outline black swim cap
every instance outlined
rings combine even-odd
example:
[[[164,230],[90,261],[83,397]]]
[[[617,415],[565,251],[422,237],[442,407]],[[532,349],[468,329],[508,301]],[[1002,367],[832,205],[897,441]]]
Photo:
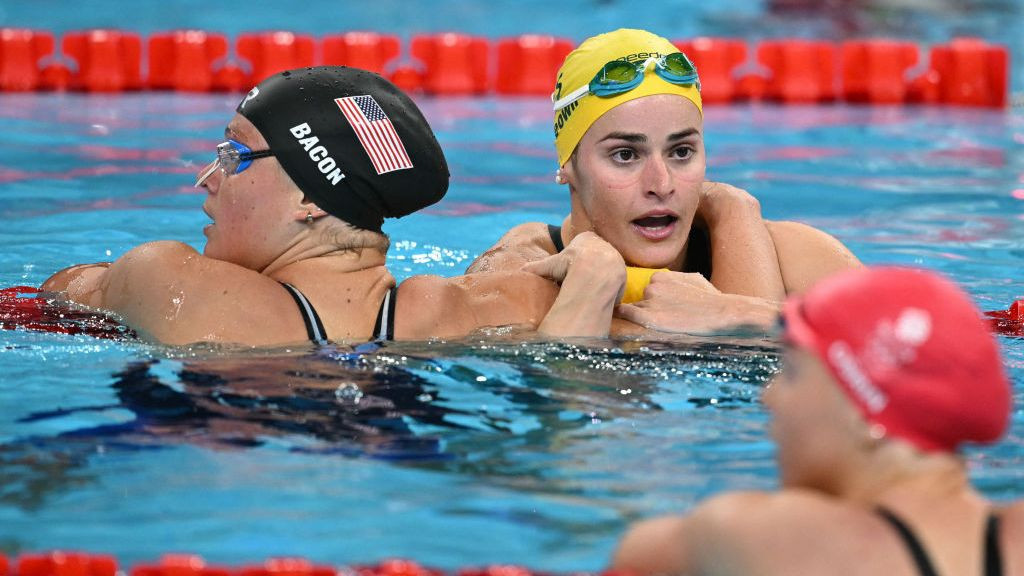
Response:
[[[281,72],[266,79],[250,91],[235,110],[254,124],[267,141],[276,158],[299,188],[322,209],[360,228],[379,231],[385,217],[401,217],[438,202],[448,190],[449,172],[442,150],[425,118],[409,97],[381,76],[361,69],[339,66],[320,66]]]

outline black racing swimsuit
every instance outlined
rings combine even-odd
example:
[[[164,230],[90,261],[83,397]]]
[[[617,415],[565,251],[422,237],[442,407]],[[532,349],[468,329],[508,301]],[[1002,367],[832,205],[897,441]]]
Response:
[[[322,344],[328,342],[328,340],[324,326],[316,310],[302,292],[293,286],[282,282],[282,286],[290,293],[299,309],[306,327],[308,337],[313,343]],[[373,340],[394,340],[394,322],[397,287],[392,287],[386,293],[380,307],[373,331]]]
[[[706,230],[692,227],[688,241],[687,259],[685,259],[683,272],[694,272],[699,273],[710,281],[711,273],[710,239]],[[557,252],[564,251],[564,246],[561,237],[561,227],[548,224],[548,232]]]
[[[908,525],[891,512],[883,508],[877,508],[878,514],[896,529],[912,555],[919,572],[923,576],[939,576],[920,541],[910,529]],[[999,538],[999,518],[994,514],[990,513],[987,520],[985,535],[985,556],[984,560],[985,576],[1001,576],[1003,572],[1002,565],[1002,560],[998,544]]]

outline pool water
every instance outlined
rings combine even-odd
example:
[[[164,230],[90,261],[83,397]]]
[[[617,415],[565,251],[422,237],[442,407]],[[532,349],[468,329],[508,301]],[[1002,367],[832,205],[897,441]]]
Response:
[[[773,488],[775,471],[760,393],[778,368],[778,346],[772,339],[666,337],[662,340],[515,341],[497,331],[463,341],[245,351],[207,346],[169,348],[133,342],[8,329],[0,341],[0,553],[72,548],[114,554],[125,564],[156,559],[165,552],[194,552],[213,562],[241,564],[285,554],[338,565],[405,557],[443,568],[501,562],[554,571],[600,570],[628,521],[685,509],[703,497],[730,488]],[[962,283],[983,309],[1002,309],[1024,292],[1020,263],[1024,248],[1024,113],[942,108],[740,105],[706,109],[709,177],[746,188],[760,198],[766,218],[802,220],[834,234],[868,264],[896,263],[934,267]],[[0,95],[0,286],[35,285],[68,264],[112,259],[140,242],[175,237],[202,248],[203,195],[191,186],[195,172],[211,158],[237,96],[152,94],[109,95]],[[542,99],[419,99],[448,156],[454,180],[445,200],[425,212],[385,224],[394,244],[387,259],[399,280],[413,274],[457,275],[506,228],[523,221],[559,222],[567,208],[566,192],[555,184],[549,104]],[[1000,500],[1024,497],[1024,417],[1018,407],[1007,440],[993,450],[969,452],[971,476],[988,496]],[[1018,406],[1024,406],[1024,340],[1002,338]]]

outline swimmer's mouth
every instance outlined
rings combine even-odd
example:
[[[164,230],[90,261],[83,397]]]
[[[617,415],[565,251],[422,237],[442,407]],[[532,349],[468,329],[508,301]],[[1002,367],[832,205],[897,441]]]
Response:
[[[678,217],[668,214],[663,215],[651,216],[636,219],[631,222],[635,225],[644,228],[663,228],[669,226],[679,219]]]

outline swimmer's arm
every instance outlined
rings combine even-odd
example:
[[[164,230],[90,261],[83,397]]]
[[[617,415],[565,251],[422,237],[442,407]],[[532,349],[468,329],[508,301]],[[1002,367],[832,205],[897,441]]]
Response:
[[[594,233],[588,231],[575,236],[564,251],[541,260],[525,264],[522,269],[559,283],[561,287],[556,300],[538,328],[539,333],[552,337],[606,337],[609,333],[616,305],[620,302],[625,288],[626,276],[625,265],[621,254],[606,241]]]
[[[708,499],[698,505],[686,515],[660,517],[638,522],[629,528],[613,555],[611,569],[641,575],[690,574],[753,574],[759,571],[743,564],[750,560],[744,550],[750,543],[746,537],[756,534],[764,524],[760,519],[752,519],[765,505],[770,496],[763,493],[751,492],[730,492]]]
[[[46,292],[63,293],[67,299],[77,303],[96,308],[102,307],[102,293],[108,270],[112,263],[104,262],[91,264],[82,264],[69,267],[55,273],[42,283],[40,289]]]
[[[437,276],[413,276],[401,283],[397,294],[395,330],[397,340],[424,340],[434,338],[461,338],[485,327],[517,327],[532,330],[541,322],[558,293],[558,286],[552,282],[525,272],[514,271],[467,275],[448,278]]]
[[[857,257],[837,239],[822,231],[801,223],[785,221],[769,221],[767,225],[775,246],[781,271],[787,294],[802,294],[818,280],[843,270],[863,266]]]
[[[765,222],[762,218],[759,201],[744,190],[723,183],[705,182],[702,190],[697,214],[709,231],[711,250],[712,271],[711,282],[723,293],[757,297],[780,302],[786,295],[774,244]]]
[[[699,274],[662,271],[653,275],[644,293],[644,299],[635,303],[620,305],[616,310],[617,317],[656,331],[697,335],[718,335],[728,333],[750,334],[771,332],[774,328],[780,308],[780,302],[767,299],[721,292]]]
[[[115,313],[144,338],[167,343],[187,343],[201,340],[201,337],[189,338],[188,329],[182,330],[189,322],[196,322],[195,327],[201,332],[206,332],[203,321],[188,317],[184,318],[180,314],[183,302],[192,298],[187,293],[192,273],[188,268],[191,262],[202,257],[191,247],[179,242],[162,241],[143,244],[132,249],[109,265],[105,270],[95,292],[91,294],[89,305]]]
[[[143,244],[129,251],[106,268],[97,290],[91,294],[88,305],[113,312],[144,339],[175,345],[203,342],[228,342],[251,345],[278,344],[281,332],[295,332],[295,325],[300,324],[292,310],[280,307],[287,299],[266,298],[265,290],[278,290],[276,283],[256,272],[228,263],[205,258],[190,246],[179,242],[162,241]]]
[[[688,546],[689,535],[692,531],[690,518],[680,516],[667,516],[642,521],[632,525],[621,540],[614,554],[609,568],[613,571],[642,576],[652,574],[690,574],[695,573]]]
[[[478,257],[474,261],[466,270],[466,274],[507,270],[519,270],[525,263],[542,259],[555,253],[555,247],[550,239],[546,224],[534,222],[519,225],[506,232],[498,242]]]
[[[166,323],[158,322],[157,318],[174,318],[174,313],[161,314],[155,312],[167,306],[160,306],[153,294],[166,294],[174,288],[176,272],[181,266],[172,260],[185,261],[198,255],[194,249],[183,244],[171,242],[153,242],[136,247],[111,263],[89,264],[69,267],[54,274],[41,285],[43,291],[62,292],[69,300],[91,307],[108,311],[120,316],[127,324],[147,338],[164,341],[171,337]]]

